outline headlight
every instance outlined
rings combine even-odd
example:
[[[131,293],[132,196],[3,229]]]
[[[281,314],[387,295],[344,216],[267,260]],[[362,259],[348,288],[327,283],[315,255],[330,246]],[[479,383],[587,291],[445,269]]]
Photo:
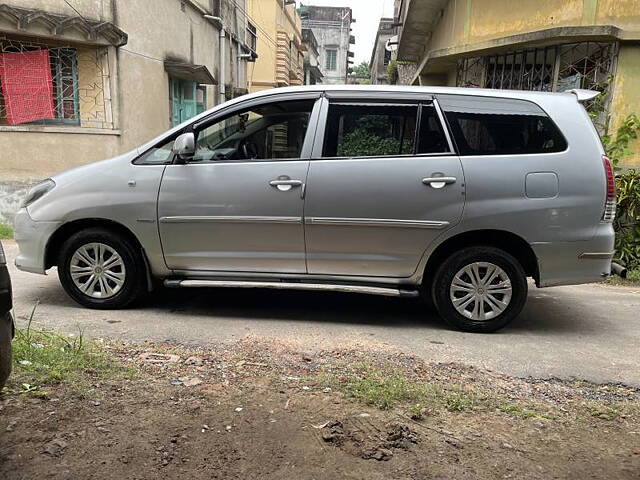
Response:
[[[30,205],[42,197],[50,191],[56,186],[55,182],[51,179],[48,179],[33,187],[27,194],[22,203],[21,207],[26,207]]]

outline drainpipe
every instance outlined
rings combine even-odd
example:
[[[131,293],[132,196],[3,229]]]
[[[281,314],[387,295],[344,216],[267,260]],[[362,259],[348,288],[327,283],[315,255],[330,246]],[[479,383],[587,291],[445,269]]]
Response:
[[[220,30],[219,37],[219,77],[218,81],[219,85],[219,103],[224,103],[226,100],[226,73],[225,64],[226,66],[225,57],[225,44],[226,32],[221,18],[213,15],[204,15],[204,18],[217,24]]]
[[[224,103],[226,100],[226,70],[225,54],[226,52],[225,47],[225,43],[226,33],[224,27],[221,26],[219,37],[219,74],[220,78],[219,81],[220,103]]]

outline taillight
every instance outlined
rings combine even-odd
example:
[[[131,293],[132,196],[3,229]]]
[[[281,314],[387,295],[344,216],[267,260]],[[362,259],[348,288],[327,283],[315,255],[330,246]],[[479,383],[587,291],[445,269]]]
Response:
[[[612,164],[610,160],[607,156],[602,156],[606,180],[606,193],[605,204],[602,219],[603,222],[613,222],[615,216],[616,210],[615,178]]]

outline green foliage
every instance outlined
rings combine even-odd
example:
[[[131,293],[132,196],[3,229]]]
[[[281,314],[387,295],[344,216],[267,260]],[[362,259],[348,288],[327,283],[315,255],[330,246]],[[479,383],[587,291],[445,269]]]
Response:
[[[617,207],[616,218],[614,222],[614,227],[616,231],[616,246],[617,258],[623,262],[629,269],[640,268],[640,173],[635,170],[630,170],[616,175],[617,197]]]
[[[33,309],[26,328],[17,328],[13,344],[14,380],[18,381],[23,387],[19,390],[8,393],[38,393],[42,387],[63,382],[68,384],[78,393],[85,391],[96,378],[103,378],[126,370],[119,366],[93,341],[85,339],[81,332],[74,336],[68,336],[36,330],[31,327],[37,304]]]
[[[624,120],[616,132],[615,136],[606,133],[602,136],[602,140],[604,147],[616,170],[619,170],[619,165],[620,161],[631,154],[630,143],[638,138],[640,131],[640,119],[636,114],[631,114]]]
[[[13,230],[10,225],[0,222],[0,240],[5,239],[9,239],[13,238]]]
[[[393,85],[397,83],[398,77],[398,72],[397,67],[398,63],[396,60],[392,60],[387,66],[387,80],[389,84]]]
[[[381,137],[374,134],[363,128],[356,128],[344,136],[338,147],[337,155],[346,157],[355,156],[367,156],[386,155],[399,152],[400,145],[398,140],[392,137]]]
[[[358,65],[354,67],[353,68],[353,73],[357,75],[357,76],[366,77],[370,77],[370,72],[369,65],[365,60]]]

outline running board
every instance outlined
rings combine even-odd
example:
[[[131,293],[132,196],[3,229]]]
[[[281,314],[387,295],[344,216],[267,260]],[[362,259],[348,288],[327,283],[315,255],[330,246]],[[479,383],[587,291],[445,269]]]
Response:
[[[164,286],[171,288],[256,288],[289,289],[319,291],[332,291],[352,293],[374,294],[375,295],[399,297],[418,297],[420,293],[416,290],[410,290],[388,287],[332,284],[320,284],[289,282],[246,281],[221,280],[164,280]]]

